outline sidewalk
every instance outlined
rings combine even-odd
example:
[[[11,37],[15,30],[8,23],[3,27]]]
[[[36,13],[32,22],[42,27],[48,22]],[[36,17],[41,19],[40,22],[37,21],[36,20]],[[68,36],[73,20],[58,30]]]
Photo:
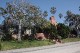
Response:
[[[16,53],[29,52],[34,51],[47,49],[60,47],[68,46],[69,45],[80,44],[80,41],[76,42],[74,42],[66,43],[62,44],[64,43],[60,44],[58,44],[45,46],[38,47],[28,48],[24,48],[11,50],[4,51],[0,51],[0,53]]]

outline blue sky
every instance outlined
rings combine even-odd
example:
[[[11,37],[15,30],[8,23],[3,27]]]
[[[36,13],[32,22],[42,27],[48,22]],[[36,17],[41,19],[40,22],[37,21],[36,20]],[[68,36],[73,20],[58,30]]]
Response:
[[[48,15],[47,19],[49,19],[50,15],[51,17],[52,15],[50,12],[50,8],[53,6],[57,8],[57,11],[54,15],[56,19],[57,22],[63,23],[64,22],[64,18],[60,19],[58,16],[59,13],[62,13],[64,17],[66,15],[66,11],[69,10],[71,10],[73,13],[80,14],[79,10],[78,9],[79,5],[80,7],[80,0],[26,0],[29,2],[33,4],[34,5],[39,6],[42,11],[47,10],[48,11]],[[10,2],[14,0],[0,0],[0,7],[5,7],[6,6],[6,2]],[[1,16],[0,18],[0,23],[1,23],[3,19],[2,18]]]

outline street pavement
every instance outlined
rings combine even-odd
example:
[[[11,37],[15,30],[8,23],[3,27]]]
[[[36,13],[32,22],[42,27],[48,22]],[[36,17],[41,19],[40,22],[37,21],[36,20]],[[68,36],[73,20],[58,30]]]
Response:
[[[77,44],[76,42],[76,44],[72,44],[64,46],[54,48],[44,49],[45,50],[40,50],[29,52],[22,52],[25,53],[80,53],[80,43]],[[60,44],[59,43],[59,45],[60,45]]]
[[[57,44],[48,46],[37,47],[31,48],[26,48],[20,49],[10,50],[4,51],[0,51],[0,53],[80,53],[80,41],[78,42],[73,42],[61,44]]]

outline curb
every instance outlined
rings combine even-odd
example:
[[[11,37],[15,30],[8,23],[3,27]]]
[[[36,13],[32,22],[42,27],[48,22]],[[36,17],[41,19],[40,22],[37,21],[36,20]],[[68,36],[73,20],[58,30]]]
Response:
[[[28,48],[17,49],[4,51],[0,51],[0,53],[16,53],[29,52],[41,50],[54,48],[67,46],[76,44],[80,44],[80,41],[76,42],[72,42],[68,43],[60,44],[51,45],[38,47]]]

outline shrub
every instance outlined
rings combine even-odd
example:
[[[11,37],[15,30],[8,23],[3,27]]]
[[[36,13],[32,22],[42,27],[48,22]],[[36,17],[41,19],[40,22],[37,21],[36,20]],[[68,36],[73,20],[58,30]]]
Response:
[[[61,23],[60,22],[57,26],[57,29],[58,33],[63,39],[68,37],[68,36],[70,32],[70,31],[69,27]]]

